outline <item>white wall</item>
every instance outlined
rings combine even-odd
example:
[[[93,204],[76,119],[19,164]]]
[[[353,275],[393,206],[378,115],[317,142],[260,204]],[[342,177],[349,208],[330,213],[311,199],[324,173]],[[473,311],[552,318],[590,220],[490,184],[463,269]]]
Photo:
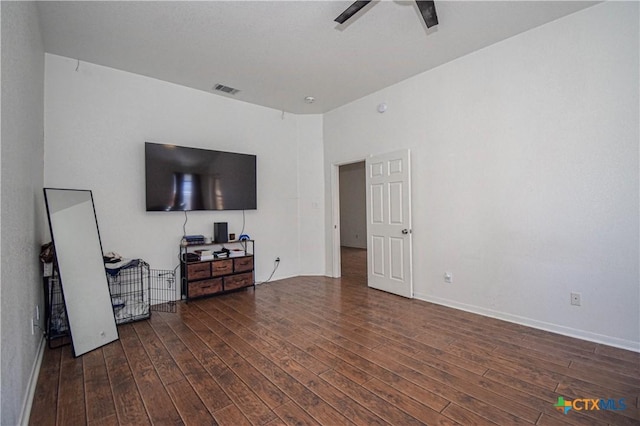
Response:
[[[31,319],[35,314],[36,305],[43,311],[43,294],[39,255],[43,232],[41,219],[44,213],[42,188],[43,180],[43,88],[44,54],[35,4],[31,2],[2,2],[0,6],[1,14],[2,57],[1,72],[2,111],[1,126],[1,210],[1,245],[0,249],[1,267],[1,401],[0,425],[15,425],[28,417],[31,397],[37,376],[37,359],[43,341],[41,332],[31,333]]]
[[[324,197],[323,150],[322,115],[297,115],[299,145],[297,161],[299,185],[299,204],[298,204],[300,268],[301,275],[323,275],[325,271],[325,243],[324,239],[325,223],[324,209],[325,203]],[[287,261],[283,258],[281,263]],[[287,233],[288,229],[283,230]]]
[[[324,209],[321,145],[322,117],[304,118],[274,110],[237,101],[212,94],[81,61],[78,70],[76,60],[47,54],[45,65],[45,186],[92,189],[104,252],[115,251],[126,257],[143,257],[153,268],[172,269],[178,264],[178,248],[185,216],[180,212],[145,212],[144,179],[144,141],[150,141],[257,155],[258,209],[246,212],[245,232],[256,240],[256,280],[261,281],[270,276],[276,256],[283,259],[274,279],[325,270],[324,257],[299,250],[299,233],[301,229],[322,241],[323,228],[299,214],[301,199],[312,200]],[[189,212],[186,233],[211,235],[214,222],[229,222],[229,232],[240,233],[243,213],[236,211]],[[298,179],[298,146],[319,152],[320,156],[305,158],[319,174]]]
[[[567,334],[629,348],[640,349],[639,228],[639,52],[638,2],[607,2],[582,11],[461,58],[332,111],[324,116],[326,195],[329,201],[331,164],[406,147],[412,150],[412,182],[415,297]],[[570,292],[582,293],[582,307],[570,306]],[[376,113],[376,104],[385,101],[389,107],[385,114]],[[443,283],[444,271],[453,272],[453,284]],[[329,245],[332,231],[328,227],[325,237]],[[332,257],[327,256],[329,271]]]
[[[365,162],[356,162],[339,166],[340,238],[340,242],[341,246],[357,248],[366,248],[367,237],[366,218]]]

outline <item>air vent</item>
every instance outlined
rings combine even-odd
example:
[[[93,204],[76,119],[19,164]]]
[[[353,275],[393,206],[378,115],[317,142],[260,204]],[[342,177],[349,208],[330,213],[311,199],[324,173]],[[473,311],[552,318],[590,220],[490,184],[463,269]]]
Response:
[[[213,89],[216,91],[220,91],[229,94],[234,95],[236,94],[241,90],[220,84],[216,84]]]

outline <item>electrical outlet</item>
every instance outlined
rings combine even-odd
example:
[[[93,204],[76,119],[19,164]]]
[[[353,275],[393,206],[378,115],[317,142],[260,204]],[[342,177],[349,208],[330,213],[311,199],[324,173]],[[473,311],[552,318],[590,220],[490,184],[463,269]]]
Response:
[[[579,293],[573,293],[573,291],[570,295],[570,301],[571,305],[577,306],[581,306],[581,294]]]
[[[38,322],[40,319],[39,305],[36,305],[35,308],[35,318]]]
[[[31,334],[34,335],[35,335],[35,321],[32,317],[31,322]]]
[[[453,282],[453,277],[451,272],[445,272],[443,278],[445,283],[449,283],[449,284]]]

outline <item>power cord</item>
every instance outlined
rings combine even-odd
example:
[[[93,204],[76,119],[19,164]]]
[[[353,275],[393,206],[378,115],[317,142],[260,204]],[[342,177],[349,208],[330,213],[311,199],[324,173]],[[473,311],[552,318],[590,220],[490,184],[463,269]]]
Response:
[[[34,320],[32,320],[32,328],[35,332],[35,329],[39,329],[43,336],[47,336],[47,332],[46,329],[39,325],[39,323]]]
[[[280,259],[278,256],[274,261],[274,267],[269,277],[264,281],[256,283],[256,285],[260,285],[266,283],[268,283],[272,278],[274,274],[278,268],[280,263]]]
[[[187,237],[186,236],[186,225],[188,220],[187,211],[188,210],[184,210],[185,220],[183,224],[183,238]]]
[[[183,229],[183,236],[181,240],[181,246],[186,243],[186,227],[188,220],[187,210],[184,210],[185,220],[182,227]],[[177,258],[178,256],[178,262],[177,266],[173,269],[173,273],[175,277],[177,271],[180,266],[181,262],[182,261],[180,252],[179,251]]]
[[[240,236],[244,235],[245,225],[245,210],[242,210],[242,227],[239,236]],[[242,245],[243,248],[246,253],[247,248],[247,244],[245,240]]]

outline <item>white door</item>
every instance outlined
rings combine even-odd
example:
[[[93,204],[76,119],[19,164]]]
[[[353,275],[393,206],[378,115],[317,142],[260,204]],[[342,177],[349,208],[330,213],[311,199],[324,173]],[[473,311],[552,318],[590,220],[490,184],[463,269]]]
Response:
[[[368,262],[368,286],[409,298],[413,297],[412,266],[412,251],[410,187],[410,154],[408,149],[368,158],[366,162],[367,238]]]

